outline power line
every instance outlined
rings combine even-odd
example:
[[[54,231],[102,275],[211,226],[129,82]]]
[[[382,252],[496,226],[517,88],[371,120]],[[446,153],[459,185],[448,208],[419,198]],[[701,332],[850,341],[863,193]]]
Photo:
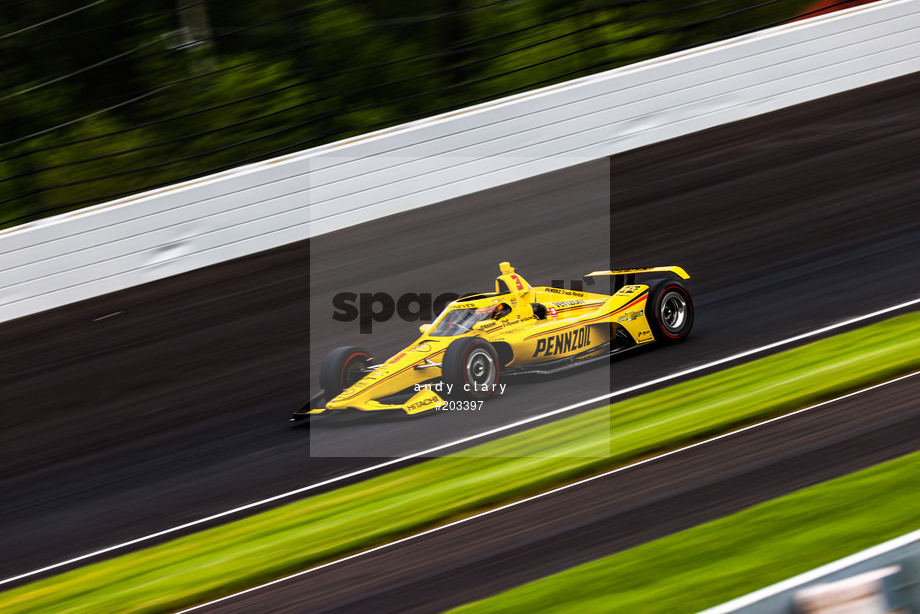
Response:
[[[504,72],[456,84],[437,90],[417,94],[376,104],[345,110],[351,113],[367,110],[441,93],[448,90],[458,89],[502,77],[620,42],[639,40],[661,33],[661,29],[651,29],[593,45]],[[148,171],[218,153],[325,120],[331,118],[334,114],[323,114],[275,131],[219,148],[201,152],[173,160],[122,171],[99,178],[94,178],[32,190],[29,195],[62,188],[72,187],[105,179]],[[227,126],[177,138],[167,141],[86,159],[73,163],[44,168],[7,178],[12,179],[26,175],[67,166],[86,163],[155,147],[162,146],[204,135],[210,134],[283,113],[293,109],[334,97],[364,93],[369,90],[390,84],[379,84],[328,96],[276,111]],[[644,59],[648,55],[637,56],[607,61],[535,83],[531,83],[515,90],[525,90],[548,82],[557,81],[572,74],[582,73],[591,68],[607,65],[618,61]],[[483,61],[490,61],[507,54],[526,49],[580,32],[579,30],[573,32],[468,63],[473,64]],[[322,140],[336,133],[330,133],[297,144],[302,145]],[[417,115],[423,116],[451,109],[454,105],[440,109],[430,110]],[[694,6],[698,7],[713,4],[724,0],[709,0]],[[609,25],[609,21],[596,24],[583,30]],[[401,81],[410,81],[421,76],[414,76]],[[407,117],[399,117],[397,122],[406,121]],[[471,104],[480,101],[475,99],[464,104]],[[507,95],[513,92],[505,91],[499,95]],[[703,20],[695,24],[705,23],[712,20]],[[497,96],[490,96],[483,99],[490,99]],[[264,153],[256,158],[265,157]],[[214,172],[214,168],[206,172]]]
[[[4,147],[48,133],[109,111],[117,109],[140,100],[151,96],[167,88],[163,85],[163,87],[148,91],[136,97],[97,111],[81,117],[29,135],[29,136],[15,139],[7,142],[0,146]],[[22,156],[15,156],[0,160],[2,163]],[[52,168],[58,168],[65,165],[60,165]],[[48,169],[39,169],[43,171]]]
[[[34,48],[67,39],[78,37],[84,34],[92,33],[113,28],[123,28],[128,25],[142,22],[149,21],[171,15],[178,12],[179,8],[171,8],[165,10],[129,18],[123,20],[85,28],[77,30],[72,30],[52,36],[11,45],[4,46],[3,50],[7,52],[18,49],[25,48],[34,49]],[[197,4],[207,4],[209,0],[203,0]],[[28,2],[37,0],[24,0]]]
[[[120,58],[131,55],[140,50],[151,45],[157,41],[149,41],[139,45],[128,51],[116,55],[86,67],[71,72],[5,96],[0,97],[0,102],[18,96],[23,95],[61,81],[86,72],[95,68],[103,66]]]
[[[178,136],[135,147],[79,159],[41,168],[26,168],[22,173],[9,175],[0,182],[39,175],[49,171],[152,150],[231,130],[238,130],[241,136],[221,146],[199,151],[193,147],[185,148],[181,156],[147,156],[143,166],[121,169],[113,173],[50,185],[37,185],[1,202],[5,204],[73,187],[89,185],[100,186],[82,192],[100,194],[73,202],[35,209],[4,223],[102,201],[216,172],[347,135],[396,124],[493,99],[606,68],[723,39],[792,20],[798,16],[742,30],[736,27],[733,34],[724,34],[725,27],[710,31],[706,27],[786,1],[770,0],[758,4],[724,12],[701,19],[676,21],[669,16],[710,7],[732,0],[708,0],[690,5],[660,6],[659,10],[644,10],[639,15],[629,9],[653,6],[659,3],[630,0],[589,8],[578,8],[577,3],[565,13],[527,25],[452,45],[370,64],[354,66],[289,82],[281,86],[207,107],[131,125],[123,129],[16,153],[0,161],[7,162],[46,151],[107,138],[215,111],[299,87],[324,84],[322,93],[307,100],[239,121],[192,133],[184,132]],[[306,43],[211,71],[162,84],[109,107],[8,142],[0,147],[23,142],[109,111],[116,110],[162,92],[171,87],[268,61],[288,54],[329,44],[349,45],[350,41],[448,17],[487,9],[511,0],[498,0],[485,5],[398,23],[388,22],[387,27],[356,31],[349,35],[323,39],[312,38]],[[532,61],[493,73],[476,68],[476,76],[431,89],[407,88],[410,83],[444,74],[467,75],[476,67],[492,64],[497,68],[509,57],[523,56],[544,45],[554,50],[560,40],[614,24],[642,23],[666,17],[665,23],[586,45],[599,37],[592,37],[565,51]],[[406,66],[429,59],[454,54],[464,58],[430,70],[415,71],[388,81],[372,79],[370,83],[349,89],[337,89],[327,85],[336,79],[385,70],[395,66]],[[192,172],[158,173],[163,179],[129,191],[103,195],[106,185],[114,179],[180,166]],[[590,60],[602,49],[618,44],[638,41],[664,35],[663,42],[677,42],[666,47],[656,43],[648,52],[608,54],[599,61],[558,64],[568,58],[583,57]],[[355,126],[337,121],[348,114],[358,114],[377,109],[388,109],[386,119]],[[305,15],[311,9],[306,9],[212,36],[208,40],[224,36],[231,36],[277,22],[290,23],[291,18]],[[625,10],[598,21],[588,19],[588,25],[578,24],[542,34],[553,24],[587,15],[606,14],[615,9]],[[320,110],[298,121],[277,128],[277,118],[312,105]],[[519,37],[509,50],[500,48],[487,55],[476,57],[476,52],[509,37]],[[527,75],[503,86],[480,87],[484,84],[510,76],[516,73]],[[288,134],[295,136],[309,126],[327,127],[327,129],[290,142]],[[214,161],[229,159],[225,152],[243,148],[243,153],[215,166],[208,157],[217,156]],[[276,127],[253,134],[259,122],[272,120]],[[337,99],[341,101],[332,111],[317,106]],[[125,61],[116,56],[103,62]],[[701,34],[686,36],[680,33],[697,31]],[[850,0],[844,0],[831,6],[848,4]],[[545,70],[541,69],[554,63],[558,66]],[[52,84],[53,80],[30,89]],[[132,58],[151,56],[161,51]],[[79,70],[83,73],[95,66]],[[197,160],[205,164],[189,164]],[[532,31],[540,38],[529,36]],[[700,41],[701,35],[709,40]]]
[[[587,9],[547,21],[434,51],[345,70],[315,78],[301,81],[293,85],[307,85],[351,74],[375,70],[402,63],[423,59],[457,51],[531,30],[553,23],[597,11],[599,9]],[[248,101],[261,96],[286,90],[293,86],[285,86],[274,90],[214,106],[134,126],[130,128],[65,143],[57,144],[36,150],[1,159],[2,162],[50,149],[68,146],[148,127]],[[154,88],[149,91],[161,91],[167,87],[196,80],[275,58],[283,55],[331,41],[332,38],[313,42],[309,45],[300,46],[202,74],[179,79]],[[499,0],[483,6],[440,15],[427,20],[430,21],[451,15],[462,14],[508,2],[510,0]],[[369,87],[360,91],[376,89],[385,85],[396,85],[437,74],[430,72],[403,80]],[[563,35],[568,36],[618,22],[614,19]],[[464,65],[457,65],[444,68],[443,70],[452,70],[494,59],[500,56],[493,56]],[[615,3],[604,8],[623,6],[632,6],[637,3],[633,0]],[[4,143],[1,147],[29,139],[33,135],[29,135]],[[726,2],[730,0],[710,0],[697,6],[702,6],[712,3]],[[365,34],[356,34],[346,38],[362,38]],[[340,42],[344,38],[337,38],[335,42]]]
[[[125,103],[120,103],[111,108],[117,108],[134,101],[141,99],[175,85],[186,83],[272,59],[328,42],[340,42],[347,39],[365,37],[364,33],[357,33],[346,37],[316,40],[307,45],[302,45],[279,52],[202,74],[192,76],[170,82],[151,89]],[[130,128],[65,143],[51,145],[43,148],[0,159],[0,162],[8,161],[23,156],[119,134],[198,114],[204,111],[194,111],[188,113],[134,126]],[[430,22],[450,16],[470,13],[513,1],[514,0],[496,0],[485,5],[430,17],[423,20]],[[239,33],[294,16],[303,14],[307,11],[296,11],[285,16],[211,37],[210,40]],[[322,78],[325,79],[366,70],[372,70],[395,62],[387,62],[380,64],[336,73]],[[24,140],[28,140],[39,134],[48,133],[50,129],[5,142],[0,147],[4,147]],[[218,105],[205,110],[222,108],[258,97],[254,96],[229,103]],[[76,120],[59,124],[59,126],[69,125],[98,114],[94,112]],[[405,23],[392,26],[383,31],[394,30],[414,24]],[[439,51],[417,56],[422,57],[442,53]],[[303,85],[312,82],[306,79],[298,84]],[[284,87],[273,91],[280,91],[290,88]]]
[[[0,40],[8,38],[61,19],[100,4],[108,0],[96,0],[96,1],[77,9],[67,12],[46,20],[7,34],[0,35]]]

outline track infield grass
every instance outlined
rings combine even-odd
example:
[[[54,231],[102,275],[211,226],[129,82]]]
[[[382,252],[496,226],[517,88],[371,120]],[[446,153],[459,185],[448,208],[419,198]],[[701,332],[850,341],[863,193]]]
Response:
[[[692,613],[709,608],[842,558],[920,528],[920,453],[916,453],[824,483],[819,484],[703,525],[529,583],[487,599],[452,610],[451,614],[490,614],[512,612],[568,613],[589,614],[597,612]]]
[[[87,566],[0,593],[0,611],[73,613],[122,612],[169,612],[225,595],[352,553],[645,457],[920,369],[920,312],[901,316],[791,350],[486,443],[456,455],[435,459],[152,547]]]

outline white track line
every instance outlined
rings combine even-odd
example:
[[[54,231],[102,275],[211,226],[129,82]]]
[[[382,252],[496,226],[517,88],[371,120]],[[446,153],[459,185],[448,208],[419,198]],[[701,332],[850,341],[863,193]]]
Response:
[[[632,386],[508,424],[450,442],[358,470],[209,516],[78,556],[47,566],[1,580],[0,585],[7,584],[161,537],[272,503],[287,498],[417,458],[427,456],[457,446],[603,401],[621,396],[766,351],[915,305],[920,304],[920,298],[912,300],[879,310],[759,347],[734,354],[730,356],[686,369]]]
[[[648,458],[529,497],[440,526],[363,551],[272,581],[220,598],[179,611],[175,614],[182,614],[215,604],[344,562],[428,535],[532,501],[599,479],[689,450],[791,417],[919,375],[918,371],[798,410],[751,425]]]

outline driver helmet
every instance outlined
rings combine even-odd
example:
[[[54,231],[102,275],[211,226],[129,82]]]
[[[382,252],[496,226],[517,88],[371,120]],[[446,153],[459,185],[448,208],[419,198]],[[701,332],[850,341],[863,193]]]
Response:
[[[492,319],[498,320],[507,315],[511,312],[511,307],[506,303],[501,303],[494,306],[493,311]]]

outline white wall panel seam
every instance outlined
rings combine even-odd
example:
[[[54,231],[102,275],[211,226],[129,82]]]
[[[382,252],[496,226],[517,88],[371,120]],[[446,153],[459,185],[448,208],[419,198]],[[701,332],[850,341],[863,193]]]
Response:
[[[614,145],[620,141],[633,138],[636,133],[632,133],[609,139],[602,139],[594,141],[587,145],[556,152],[554,156],[560,158],[569,158],[580,162],[588,161],[597,157],[586,156],[582,151],[599,145]],[[737,105],[723,107],[701,114],[652,127],[650,130],[661,130],[696,121],[713,125],[718,125],[722,122],[705,122],[705,119],[718,113],[729,112],[743,108],[745,103]],[[872,68],[842,77],[836,77],[799,89],[803,90],[854,77],[865,72],[882,69]],[[543,158],[534,156],[526,158],[524,162],[497,169],[491,172],[501,172],[525,165]],[[314,222],[342,215],[352,215],[361,209],[350,209],[346,211],[338,212],[324,218],[315,218]],[[474,172],[463,178],[460,182],[476,179],[481,180],[489,175]],[[610,151],[599,155],[613,155],[621,151],[639,146],[635,144],[624,148],[611,147]],[[445,186],[440,185],[414,192],[411,196],[416,198],[428,191],[433,191]],[[388,200],[378,200],[373,204],[366,207],[385,206]],[[920,60],[905,60],[902,62],[915,62],[920,70]],[[794,93],[799,90],[786,90],[787,95]],[[504,159],[513,159],[515,156],[500,156]],[[657,142],[659,139],[650,139],[648,143]],[[685,133],[696,131],[703,128],[695,128]],[[901,62],[891,64],[896,65]]]
[[[305,226],[309,222],[302,221],[285,226],[266,232],[249,235],[199,250],[192,254],[183,254],[165,259],[159,262],[148,263],[124,272],[128,273],[132,270],[141,271],[153,269],[172,263],[180,261],[185,258],[207,253],[207,252],[279,232],[299,226]],[[3,303],[2,306],[14,305],[19,302],[33,298],[37,298],[54,292],[76,288],[87,284],[105,279],[111,275],[101,275],[67,285],[63,284],[52,290],[38,293],[16,300]],[[136,258],[139,252],[122,255],[116,258],[98,264],[104,264],[114,265],[116,260]],[[238,229],[243,226],[265,221],[272,218],[260,218],[246,223],[237,225],[232,229]],[[15,288],[29,283],[28,281],[14,286],[3,287],[0,292]],[[68,277],[68,281],[73,279],[71,270],[66,272],[56,273],[54,275],[64,275],[71,273]],[[223,228],[214,232],[226,232],[232,228]],[[271,217],[274,218],[292,212],[288,211]],[[86,273],[91,274],[87,267],[79,270]]]
[[[920,0],[883,0],[878,3],[767,30],[486,103],[122,199],[0,233],[0,321],[206,266],[399,212],[439,202],[802,102],[920,70]]]
[[[363,192],[378,191],[370,198],[376,203],[387,202],[388,198],[377,194],[380,190],[394,184],[403,183],[409,181],[418,182],[418,177],[409,177],[389,184],[373,185],[360,192],[356,192],[339,198],[344,199],[352,199]],[[536,143],[516,150],[508,150],[508,153],[488,157],[489,162],[496,163],[496,159],[509,159],[539,157],[538,153],[530,154],[526,151],[543,143]],[[451,160],[457,160],[447,170],[453,173],[467,165],[482,162],[485,158],[474,156],[459,156],[450,156]],[[558,143],[565,139],[582,136],[601,130],[609,129],[611,125],[606,126],[596,126],[583,130],[569,130],[565,137],[554,137],[546,142]],[[771,78],[770,87],[775,87],[777,82],[795,79],[805,74],[821,71],[836,65],[830,64],[797,73],[796,75]],[[723,98],[726,93],[722,92],[707,97],[694,100],[692,105],[703,104]],[[626,118],[613,126],[628,121],[661,114],[658,110],[651,113],[647,113]],[[746,104],[751,101],[746,100],[736,105],[722,106],[715,110],[697,116],[702,117],[711,113],[733,108]],[[335,206],[335,199],[330,199],[319,197],[317,206],[330,207]],[[566,156],[576,152],[577,148],[554,151],[550,155]],[[624,135],[617,135],[607,139],[614,143],[624,136],[629,137],[634,133]],[[867,56],[860,55],[845,62],[855,62],[864,61]],[[711,88],[712,83],[704,83],[694,89],[707,90]],[[671,122],[652,127],[653,129],[667,126],[678,122]],[[365,205],[351,208],[355,211],[374,204]],[[678,109],[685,105],[678,105],[664,108]],[[479,171],[471,170],[468,175],[478,175]],[[647,102],[631,103],[647,106]],[[424,192],[426,188],[421,188],[414,193]],[[314,215],[312,219],[317,220],[323,217]],[[576,118],[570,121],[577,123],[581,118]],[[739,77],[751,77],[748,73]],[[603,141],[592,141],[592,145]],[[557,122],[555,128],[564,122]],[[829,79],[818,83],[828,82],[833,79]],[[669,93],[661,96],[669,96],[674,94]],[[750,89],[757,86],[751,84]],[[430,179],[430,170],[427,178]]]
[[[503,139],[516,139],[525,134],[519,131],[508,135],[495,137],[492,141],[455,149],[450,158],[464,158],[471,148],[486,145],[496,145]],[[707,82],[701,83],[689,89],[703,91],[711,88],[714,84],[728,82],[737,77],[749,78],[753,71],[741,69],[737,74]],[[663,94],[642,98],[638,101],[605,108],[595,113],[604,113],[630,105],[640,105],[647,106],[651,100],[664,96],[673,95],[674,91],[668,91]],[[371,173],[363,172],[363,180],[373,179],[370,175],[379,173],[392,178],[394,167],[410,165],[415,159],[410,159],[406,162],[392,165],[383,170],[376,170]],[[317,195],[316,200],[321,201],[328,200],[322,189],[330,184],[324,184],[320,181],[314,181],[313,186],[314,191]],[[813,55],[806,58],[796,58],[791,62],[807,60],[813,62],[817,56]],[[508,148],[501,155],[514,155],[515,150]],[[769,64],[757,70],[770,70],[775,65]],[[336,197],[341,199],[358,193],[358,191]],[[819,55],[829,56],[840,50],[834,50]],[[687,96],[691,90],[681,90],[680,95]],[[620,92],[616,92],[600,97],[612,97]],[[846,50],[850,51],[855,45],[850,44]],[[389,158],[400,160],[404,158],[394,156]],[[786,52],[785,48],[776,51]],[[810,71],[801,71],[801,75]],[[535,130],[539,130],[543,126],[538,126]],[[584,117],[583,113],[576,120]],[[556,126],[562,122],[555,122]],[[717,97],[713,95],[708,98]]]
[[[569,101],[549,107],[535,110],[531,112],[512,115],[511,121],[525,119],[538,114],[558,111],[568,105],[575,104],[594,98],[610,97],[612,95],[623,95],[625,91],[642,87],[648,85],[657,85],[661,83],[662,77],[656,79],[632,85],[626,88],[620,88],[613,92],[604,90],[595,95]],[[849,35],[857,30],[846,32],[833,32],[816,39],[808,39],[792,44],[779,44],[768,51],[773,52],[787,52],[799,45],[814,44],[824,39],[842,35]],[[753,57],[761,60],[765,50],[753,52],[747,56],[732,58],[727,61],[699,68],[698,70],[717,69],[730,64],[738,64]],[[325,171],[333,167],[316,167],[313,172],[317,178],[314,182],[315,188],[325,185],[321,179]],[[498,124],[505,123],[501,122],[495,122],[483,123],[477,126],[476,130],[485,131],[490,134]],[[888,22],[899,22],[903,20],[892,18],[868,25],[859,29],[864,30],[876,25],[884,25]],[[351,164],[360,163],[364,158],[350,158],[344,155],[340,157],[348,161],[342,164]],[[398,147],[385,152],[389,154],[396,154],[401,151]],[[406,148],[410,148],[430,141],[421,141],[411,144]],[[664,78],[681,77],[680,73]],[[454,134],[465,134],[471,131],[463,131]],[[331,159],[336,159],[341,156],[327,156]],[[378,156],[383,159],[387,159],[392,156]],[[448,140],[443,136],[436,141]],[[719,80],[731,78],[732,74]],[[871,33],[866,40],[871,40]],[[740,68],[741,73],[746,69]],[[425,155],[431,155],[430,151]]]

